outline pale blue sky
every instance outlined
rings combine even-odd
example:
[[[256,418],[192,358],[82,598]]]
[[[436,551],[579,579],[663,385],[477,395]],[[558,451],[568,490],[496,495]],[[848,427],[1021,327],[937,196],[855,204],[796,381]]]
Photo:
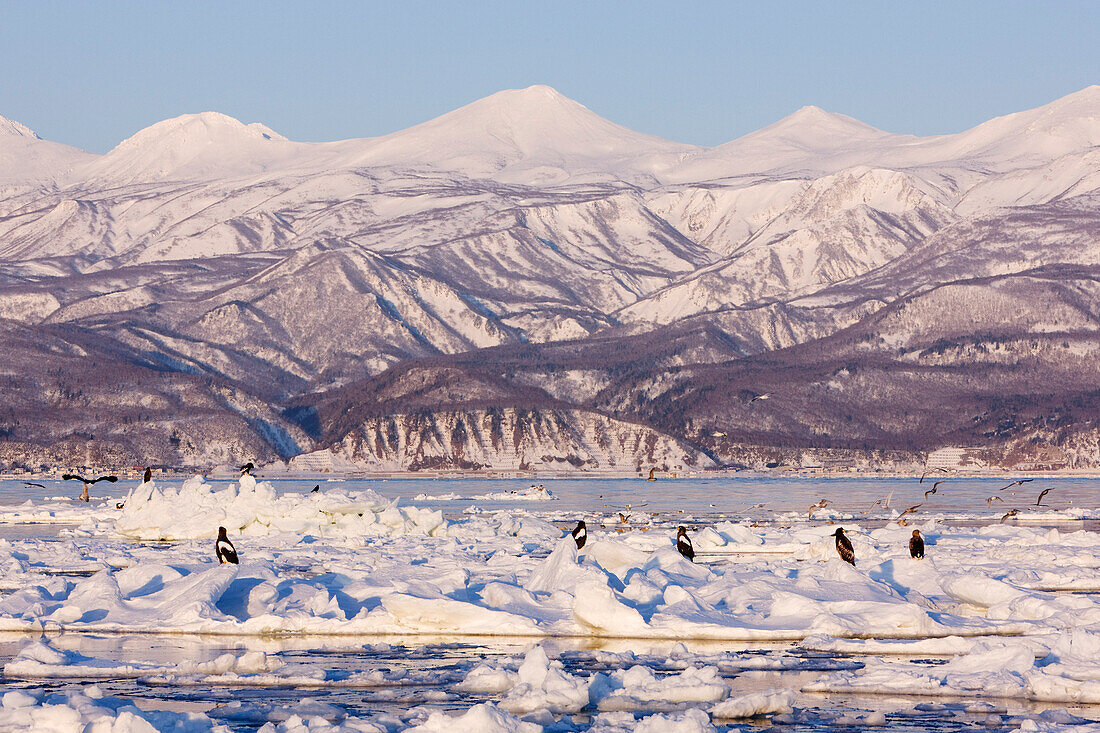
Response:
[[[185,113],[216,110],[248,122],[261,121],[294,140],[323,140],[380,135],[415,124],[502,89],[547,83],[603,116],[634,129],[684,142],[713,146],[770,123],[809,103],[846,114],[888,131],[927,134],[959,131],[994,116],[1037,106],[1100,81],[1100,2],[695,2],[384,2],[69,2],[0,0],[0,114],[27,124],[44,137],[100,152],[155,121]]]

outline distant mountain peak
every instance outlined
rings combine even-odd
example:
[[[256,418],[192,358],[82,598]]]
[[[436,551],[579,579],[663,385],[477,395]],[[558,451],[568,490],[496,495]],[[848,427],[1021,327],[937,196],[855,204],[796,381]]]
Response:
[[[806,105],[784,118],[789,120],[818,119],[831,117],[831,114],[822,108],[815,105]]]
[[[802,143],[811,145],[819,141],[831,144],[836,137],[854,135],[862,139],[882,137],[890,134],[846,115],[829,112],[817,106],[808,105],[774,123],[742,138],[772,135],[786,137],[797,136]]]
[[[559,100],[573,101],[551,86],[542,84],[535,84],[525,88],[502,90],[489,97],[495,97],[499,96],[506,97],[539,98]]]
[[[7,136],[24,137],[34,139],[41,139],[34,131],[19,122],[0,116],[0,136]]]
[[[245,124],[234,118],[218,112],[209,111],[195,114],[187,114],[157,122],[139,131],[116,146],[115,151],[130,149],[152,143],[158,143],[170,138],[178,138],[181,142],[197,145],[226,141],[233,138],[241,139],[286,141],[286,138],[260,123]]]
[[[558,180],[561,176],[586,171],[613,172],[628,175],[637,160],[640,170],[648,169],[650,158],[663,156],[675,159],[698,148],[634,131],[605,119],[578,102],[545,85],[534,85],[526,88],[500,91],[418,125],[374,140],[361,161],[370,164],[409,163],[435,165],[464,171],[471,175],[489,175],[502,169],[516,167]]]
[[[245,172],[263,169],[266,161],[284,156],[293,143],[261,123],[245,124],[225,114],[209,111],[196,114],[187,114],[161,121],[139,131],[119,144],[89,168],[89,174],[129,181],[198,176],[202,177],[227,171]]]

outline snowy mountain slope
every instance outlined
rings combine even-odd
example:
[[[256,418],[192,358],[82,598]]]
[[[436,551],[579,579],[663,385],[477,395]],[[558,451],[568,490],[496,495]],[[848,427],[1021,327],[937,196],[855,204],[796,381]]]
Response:
[[[423,414],[397,414],[379,418],[371,418],[328,450],[348,463],[365,468],[398,471],[433,469],[475,469],[489,467],[516,470],[575,470],[641,473],[655,466],[663,470],[699,469],[715,465],[708,457],[680,441],[648,428],[588,411],[552,409],[519,410],[506,408],[486,410],[469,409]]]
[[[936,286],[861,315],[851,326],[797,345],[733,359],[703,359],[680,326],[626,338],[599,338],[564,344],[508,346],[481,352],[407,362],[373,379],[309,400],[326,431],[322,444],[387,445],[386,462],[411,464],[425,435],[435,456],[477,455],[493,441],[468,438],[487,417],[483,405],[544,411],[592,410],[674,436],[724,462],[761,466],[780,457],[797,464],[803,451],[873,452],[926,450],[944,444],[980,445],[1019,452],[1073,443],[1073,421],[1095,426],[1100,414],[1095,388],[1100,360],[1100,269],[1036,272]],[[420,440],[364,440],[362,430],[371,435],[396,420],[387,436],[414,434],[403,410],[415,409]],[[1095,457],[1077,456],[1088,465],[1098,465]],[[768,393],[769,400],[752,402],[752,396]],[[448,430],[463,422],[458,438]]]
[[[96,159],[95,155],[69,146],[41,139],[34,131],[18,122],[0,116],[0,196],[7,188],[49,183],[67,175],[70,171]]]
[[[972,161],[998,173],[1038,166],[1055,160],[1070,153],[1083,152],[1100,145],[1100,86],[1094,85],[1040,107],[995,118],[961,133],[928,138],[907,150],[901,145],[884,151],[883,160],[895,166],[929,165],[936,162],[959,161]]]
[[[409,364],[452,364],[448,379],[376,411],[350,410],[359,422],[326,425],[333,445],[369,421],[419,410],[414,428],[483,417],[492,409],[546,409],[576,433],[595,411],[641,436],[651,430],[714,451],[720,447],[680,419],[696,420],[674,399],[680,389],[739,394],[737,369],[717,366],[731,359],[752,361],[766,377],[766,358],[794,359],[791,374],[818,374],[799,359],[817,344],[834,350],[825,362],[869,360],[891,387],[877,395],[891,405],[922,379],[901,371],[947,365],[923,354],[937,339],[970,344],[950,352],[951,369],[987,369],[988,336],[1013,317],[1027,328],[1011,338],[1043,337],[1027,368],[1042,375],[1047,359],[1069,364],[1049,334],[1089,330],[1100,215],[1099,87],[953,135],[919,138],[882,132],[852,119],[811,108],[721,147],[704,150],[627,131],[544,86],[503,92],[408,130],[377,138],[313,144],[288,141],[260,125],[247,125],[215,113],[184,116],[145,128],[104,156],[79,155],[45,165],[15,157],[18,183],[0,186],[0,316],[29,329],[56,329],[109,343],[133,366],[215,382],[244,396],[204,406],[245,431],[241,410],[256,408],[269,424],[305,393],[327,394],[366,379],[383,381]],[[889,409],[887,422],[858,414],[868,403],[829,402],[860,421],[860,441],[905,441],[909,428]],[[785,440],[813,411],[809,402],[745,437]],[[20,125],[0,125],[0,144],[45,145]],[[478,448],[429,440],[432,460],[475,454]],[[509,374],[496,361],[520,352],[531,362]],[[273,456],[302,441],[284,435],[266,448]],[[894,312],[919,314],[920,325],[907,328]],[[830,400],[831,391],[811,380],[813,399]],[[651,350],[667,338],[678,344],[671,352]],[[989,394],[1021,385],[1006,377]],[[583,455],[572,438],[566,455]]]
[[[136,268],[145,284],[131,285],[105,279],[101,273],[70,279],[52,301],[65,301],[45,316],[46,322],[78,325],[102,332],[148,354],[159,353],[177,368],[251,383],[255,380],[271,389],[296,390],[324,376],[328,380],[374,373],[403,358],[442,352],[466,351],[515,339],[511,330],[444,284],[339,241],[298,250],[286,258],[254,261],[239,270],[235,279],[185,277],[150,266]],[[15,309],[24,290],[0,289],[0,305]]]
[[[292,453],[312,448],[309,436],[268,404],[270,399],[229,382],[162,368],[111,338],[63,326],[31,327],[0,319],[0,332],[5,354],[2,372],[5,394],[21,396],[0,405],[0,425],[5,426],[1,441],[23,464],[37,468],[67,463],[122,466],[142,462],[210,464],[235,461],[239,455],[274,457],[289,449]]]
[[[679,187],[663,187],[647,194],[647,206],[679,231],[719,257],[731,254],[761,228],[781,214],[794,198],[807,188],[809,182],[799,179],[766,179],[732,183],[725,185],[690,185]]]
[[[907,292],[940,283],[1026,272],[1035,268],[1057,266],[1090,266],[1100,261],[1100,191],[1064,200],[985,213],[969,217],[936,232],[910,251],[878,269],[837,288],[838,292],[855,291],[878,294]]]
[[[939,201],[945,197],[928,184],[898,172],[858,168],[814,180],[788,201],[782,211],[739,244],[729,247],[733,254],[714,265],[701,269],[616,314],[620,320],[665,324],[701,313],[773,299],[789,300],[878,268],[898,257],[955,218],[951,210]]]
[[[1025,206],[1070,198],[1100,189],[1100,146],[1085,151],[1067,154],[1039,167],[1015,171],[990,179],[971,188],[955,208],[957,212],[964,214],[985,212],[1000,207]]]

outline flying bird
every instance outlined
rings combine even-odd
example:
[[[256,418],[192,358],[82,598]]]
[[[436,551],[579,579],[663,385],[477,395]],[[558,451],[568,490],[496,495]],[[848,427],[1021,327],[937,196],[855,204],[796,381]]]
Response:
[[[871,505],[866,511],[862,512],[863,514],[867,514],[877,506],[881,506],[885,509],[890,510],[890,502],[894,493],[892,491],[888,496],[878,500]]]
[[[828,500],[823,498],[816,503],[812,505],[808,508],[808,518],[812,518],[813,513],[817,510],[824,508],[829,504]]]
[[[649,481],[655,481],[657,480],[654,474],[655,474],[655,469],[651,468],[649,472],[649,474],[646,480]]]
[[[1034,481],[1036,479],[1030,478],[1015,481],[997,490],[999,491],[1003,491],[1011,487]]]
[[[915,513],[918,508],[922,506],[922,504],[916,504],[906,509],[899,514],[899,518],[903,517],[909,514]]]
[[[841,559],[854,566],[855,564],[855,557],[854,548],[850,540],[844,533],[843,528],[838,528],[834,533],[836,549]]]
[[[232,564],[239,564],[238,557],[234,547],[228,538],[224,527],[219,527],[219,534],[216,543],[216,556],[221,564],[231,563]]]
[[[1019,513],[1019,509],[1012,509],[1001,518],[1000,523],[1004,523],[1008,519],[1015,516]]]
[[[925,478],[930,471],[926,468],[921,477],[918,483],[922,483]],[[936,467],[930,470],[936,471],[940,471],[944,473],[949,472],[945,469],[940,467]]]
[[[62,474],[62,480],[78,480],[89,485],[94,484],[100,481],[105,481],[113,483],[118,481],[117,476],[109,475],[100,476],[93,479],[89,479],[75,474]]]
[[[25,486],[30,487],[45,488],[45,486],[41,484],[30,482],[25,482],[26,481],[23,482]]]
[[[586,524],[582,519],[572,531],[571,534],[577,546],[578,550],[583,548],[586,542],[587,537]]]
[[[248,462],[240,467],[240,472],[241,476],[247,475],[251,475],[251,471],[255,468],[254,464],[252,462]]]
[[[82,501],[88,503],[90,499],[88,487],[100,481],[106,481],[112,483],[119,481],[117,476],[111,475],[100,476],[93,479],[89,479],[75,474],[62,474],[62,480],[80,480],[83,484],[82,492],[79,498]]]
[[[685,527],[679,526],[677,531],[676,540],[676,546],[681,555],[693,562],[695,554],[690,538],[687,535],[687,531]]]
[[[936,494],[938,485],[939,485],[945,482],[945,480],[941,480],[934,483],[931,489],[925,492],[925,500],[931,495]]]
[[[924,541],[919,530],[915,528],[909,541],[909,548],[912,559],[921,559],[924,557],[925,549]]]
[[[756,401],[761,400],[766,400],[770,398],[770,393],[763,393],[753,397],[749,401],[750,404]]]
[[[993,500],[999,501],[1003,503],[1004,499],[998,496],[994,495],[987,498],[987,504],[990,508]]]
[[[1042,505],[1040,504],[1045,495],[1050,492],[1053,488],[1047,488],[1040,493],[1036,502],[1036,506]]]

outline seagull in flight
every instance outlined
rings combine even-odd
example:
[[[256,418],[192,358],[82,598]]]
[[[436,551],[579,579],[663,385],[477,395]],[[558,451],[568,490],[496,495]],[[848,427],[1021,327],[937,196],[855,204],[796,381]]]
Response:
[[[1015,516],[1019,513],[1019,509],[1012,509],[1001,518],[1000,522],[1003,523],[1008,519]]]
[[[875,502],[866,510],[860,513],[866,514],[873,510],[877,506],[883,505],[885,499],[880,499]]]
[[[1047,488],[1040,493],[1036,502],[1036,506],[1040,506],[1043,498],[1048,493],[1053,489],[1051,488]]]
[[[1021,479],[1013,482],[997,490],[999,491],[1003,491],[1012,487],[1015,486],[1034,481],[1035,479],[1031,478],[1026,479]]]
[[[925,500],[931,495],[936,494],[938,485],[939,485],[945,482],[945,480],[939,480],[933,484],[933,487],[929,490],[925,492]]]
[[[923,483],[923,481],[926,477],[929,472],[929,469],[925,469],[925,470],[922,474],[918,483]],[[945,473],[949,472],[945,469],[940,467],[936,467],[930,470],[939,471]]]
[[[906,509],[900,513],[896,521],[904,527],[907,522],[904,517],[909,514],[915,513],[916,511],[923,504],[916,504]]]
[[[998,496],[994,495],[987,498],[987,506],[991,507],[991,505],[994,500],[1004,502],[1003,498]]]

